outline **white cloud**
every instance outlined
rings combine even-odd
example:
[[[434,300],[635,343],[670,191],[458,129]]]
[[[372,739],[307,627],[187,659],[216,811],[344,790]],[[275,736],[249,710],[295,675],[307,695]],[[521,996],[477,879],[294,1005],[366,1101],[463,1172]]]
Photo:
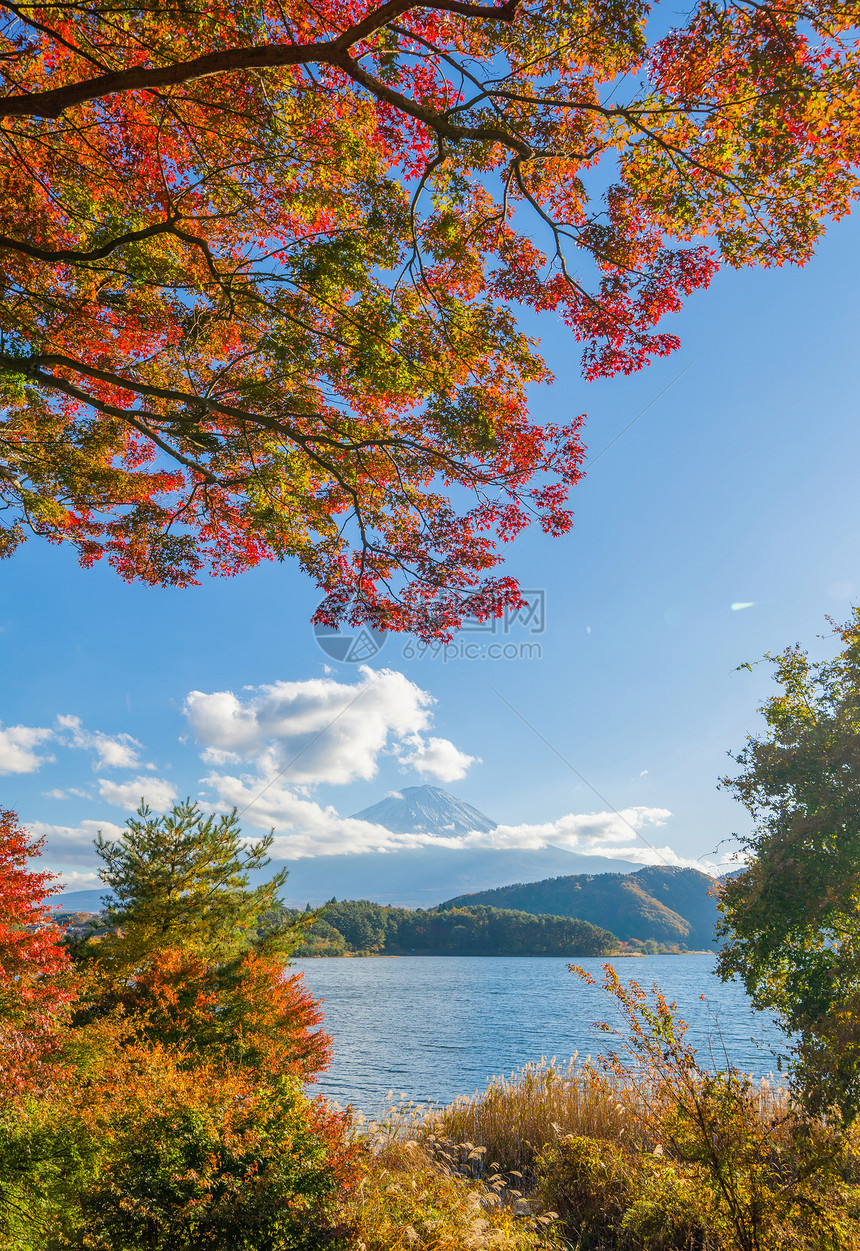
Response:
[[[426,742],[417,737],[413,750],[399,754],[398,759],[404,768],[411,768],[423,775],[429,774],[444,782],[452,782],[463,778],[472,764],[479,759],[461,751],[448,740],[431,736]]]
[[[69,735],[67,745],[94,752],[97,758],[94,768],[140,768],[139,750],[142,745],[126,732],[112,736],[99,731],[85,730],[79,717],[70,715],[57,716],[57,727]]]
[[[241,824],[268,831],[274,826],[276,837],[271,855],[285,860],[313,856],[395,849],[400,846],[418,845],[422,838],[393,834],[382,827],[351,818],[342,818],[332,806],[324,807],[311,800],[299,796],[285,786],[274,782],[261,795],[258,779],[217,775],[202,780],[216,791],[218,808],[251,808],[241,816]]]
[[[143,798],[154,811],[162,811],[168,808],[178,797],[176,790],[168,780],[147,776],[123,783],[117,783],[104,778],[99,781],[99,793],[101,798],[109,803],[133,812],[138,808]]]
[[[95,769],[153,767],[148,765],[142,767],[139,757],[140,743],[129,734],[123,733],[111,736],[100,731],[90,731],[84,728],[79,717],[71,715],[57,716],[54,728],[16,725],[0,729],[0,774],[36,772],[43,763],[54,763],[55,756],[42,754],[36,750],[43,743],[52,741],[65,748],[78,748],[93,752],[96,758]],[[61,798],[59,791],[49,792],[50,797]],[[70,789],[69,794],[81,794]]]
[[[28,773],[37,771],[43,763],[52,761],[54,757],[41,755],[34,749],[42,743],[54,739],[54,733],[50,728],[18,726],[0,727],[0,774]]]
[[[522,848],[536,848],[551,844],[580,852],[598,852],[606,855],[617,844],[636,844],[638,832],[650,826],[661,826],[672,816],[668,809],[637,806],[617,812],[602,812],[587,814],[568,814],[553,822],[512,826],[500,826],[486,836],[498,847],[511,846]]]
[[[49,865],[83,862],[91,864],[93,859],[93,842],[99,831],[108,839],[118,838],[123,828],[109,821],[85,820],[78,826],[74,827],[38,822],[28,822],[28,828],[38,837],[45,836],[46,842],[43,859]],[[65,872],[64,877],[70,876]]]
[[[107,894],[108,889],[102,882],[97,873],[91,872],[83,872],[75,870],[69,870],[60,875],[61,882],[65,890],[76,890],[103,887]],[[62,905],[63,899],[62,893],[53,898],[53,906]]]
[[[384,827],[351,818],[343,818],[331,807],[325,807],[302,797],[277,780],[261,791],[258,778],[215,775],[202,780],[217,793],[216,808],[248,809],[240,816],[243,825],[276,833],[272,853],[276,858],[288,860],[327,855],[384,851],[394,852],[408,847],[435,846],[451,849],[539,849],[552,845],[580,853],[645,864],[689,864],[702,869],[702,865],[679,858],[671,848],[652,846],[637,837],[643,829],[662,826],[672,814],[666,809],[637,806],[622,811],[567,815],[555,821],[532,825],[500,826],[489,832],[474,831],[465,835],[404,834],[391,832]]]
[[[357,779],[369,780],[377,774],[380,755],[393,753],[404,764],[447,781],[462,777],[472,760],[446,739],[421,737],[431,724],[432,697],[397,671],[362,668],[355,684],[342,683],[331,677],[248,688],[240,697],[231,691],[208,693],[193,690],[186,699],[185,712],[205,762],[219,767],[244,761],[253,762],[264,780],[288,771],[291,786],[342,784]]]
[[[635,806],[616,812],[601,812],[586,814],[568,814],[553,822],[532,825],[500,826],[482,837],[487,840],[483,845],[501,848],[535,849],[552,846],[585,855],[597,855],[611,859],[625,860],[643,864],[659,864],[686,865],[703,868],[698,862],[681,858],[667,845],[657,846],[641,831],[655,827],[662,827],[672,814],[668,809]],[[476,846],[475,835],[468,835],[469,845]]]

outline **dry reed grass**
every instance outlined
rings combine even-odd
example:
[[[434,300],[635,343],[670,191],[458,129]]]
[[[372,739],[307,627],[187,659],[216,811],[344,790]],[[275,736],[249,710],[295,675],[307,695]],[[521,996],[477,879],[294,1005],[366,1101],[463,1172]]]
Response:
[[[528,1065],[508,1077],[494,1077],[485,1090],[470,1097],[462,1096],[450,1105],[413,1116],[400,1114],[409,1134],[425,1140],[432,1135],[444,1142],[486,1148],[486,1163],[507,1173],[518,1170],[528,1182],[535,1157],[549,1144],[567,1135],[582,1136],[648,1150],[654,1146],[643,1126],[652,1119],[662,1094],[652,1089],[645,1094],[640,1083],[609,1079],[607,1074],[573,1058],[564,1066],[546,1059]],[[790,1107],[784,1088],[764,1078],[750,1087],[752,1113],[788,1144],[791,1140]]]
[[[610,1088],[602,1076],[588,1066],[580,1066],[574,1056],[565,1067],[553,1060],[530,1064],[507,1078],[494,1077],[485,1090],[470,1097],[461,1097],[448,1107],[436,1111],[427,1119],[430,1132],[455,1143],[470,1142],[486,1148],[489,1163],[506,1172],[514,1170],[529,1174],[536,1154],[558,1137],[573,1134],[617,1141],[629,1128],[629,1092]]]

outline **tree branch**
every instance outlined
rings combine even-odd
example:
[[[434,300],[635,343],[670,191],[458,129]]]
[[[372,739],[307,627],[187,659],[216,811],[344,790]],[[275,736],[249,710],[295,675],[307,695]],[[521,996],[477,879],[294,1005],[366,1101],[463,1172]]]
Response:
[[[414,0],[389,0],[385,4],[368,12],[356,23],[334,39],[315,44],[282,43],[242,48],[223,49],[168,66],[138,67],[108,73],[53,89],[8,97],[0,101],[0,117],[30,117],[57,118],[70,107],[105,97],[135,91],[156,91],[185,84],[213,75],[259,69],[272,69],[316,63],[343,67],[343,56],[353,46],[417,6]],[[456,0],[435,0],[428,8],[478,19],[510,22],[514,20],[520,0],[508,0],[493,8]]]
[[[100,247],[84,251],[69,249],[50,249],[27,243],[4,235],[0,235],[0,249],[16,251],[33,259],[53,263],[72,263],[103,260],[118,248],[128,243],[139,242],[162,233],[176,233],[183,238],[189,238],[184,233],[176,232],[171,221],[158,223],[136,231],[128,232],[113,239]]]

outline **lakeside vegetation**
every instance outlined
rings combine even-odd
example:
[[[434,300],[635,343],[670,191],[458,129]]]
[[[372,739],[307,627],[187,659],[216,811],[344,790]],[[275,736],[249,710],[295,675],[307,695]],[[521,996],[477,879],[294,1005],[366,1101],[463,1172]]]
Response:
[[[484,906],[409,909],[362,900],[332,900],[318,909],[280,909],[271,917],[297,927],[298,938],[291,954],[296,958],[393,956],[506,956],[607,957],[655,954],[684,954],[690,950],[676,943],[657,943],[652,938],[622,941],[609,931],[578,918],[536,914]],[[67,940],[106,932],[109,927],[104,914],[58,912],[55,920],[66,928]]]
[[[316,920],[302,931],[300,942],[293,952],[296,957],[360,955],[479,955],[610,956],[622,948],[614,934],[580,919],[551,916],[536,916],[521,912],[481,906],[446,909],[411,910],[365,901],[331,901]],[[283,914],[294,924],[301,923],[303,913],[289,910]]]

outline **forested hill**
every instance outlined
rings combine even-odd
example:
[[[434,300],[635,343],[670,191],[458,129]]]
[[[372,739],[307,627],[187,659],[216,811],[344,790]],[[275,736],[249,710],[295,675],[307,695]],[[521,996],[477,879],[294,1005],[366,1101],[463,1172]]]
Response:
[[[484,906],[450,907],[445,910],[410,910],[364,901],[329,902],[323,915],[306,931],[302,945],[293,953],[297,956],[333,956],[355,954],[406,955],[486,955],[597,956],[610,955],[620,947],[615,935],[584,920],[555,916],[537,916],[524,912]]]
[[[609,930],[623,940],[653,940],[660,944],[676,944],[682,948],[703,950],[712,947],[717,914],[713,878],[694,869],[662,866],[648,866],[629,874],[578,875],[552,878],[526,884],[516,884],[457,897],[440,904],[441,911],[479,905],[516,909],[533,914],[551,914],[582,919]]]

